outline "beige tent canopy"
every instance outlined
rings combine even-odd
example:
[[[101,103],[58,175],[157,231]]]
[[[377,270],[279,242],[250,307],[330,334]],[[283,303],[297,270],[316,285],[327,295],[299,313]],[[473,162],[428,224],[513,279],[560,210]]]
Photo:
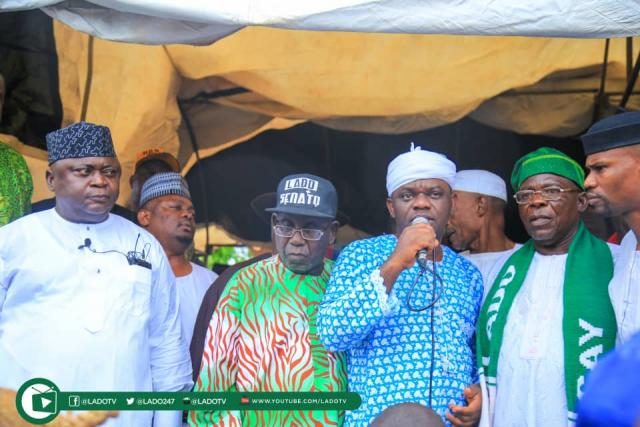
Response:
[[[602,67],[605,40],[510,37],[491,37],[307,32],[253,27],[244,29],[209,46],[200,47],[180,45],[153,46],[117,43],[94,38],[55,22],[55,36],[59,59],[60,88],[65,124],[83,119],[103,123],[111,127],[127,176],[131,171],[137,151],[156,146],[176,154],[187,169],[196,161],[181,115],[178,98],[195,132],[203,158],[269,129],[281,129],[309,120],[337,129],[389,133],[405,133],[447,124],[468,115],[488,125],[517,132],[561,136],[577,135],[592,122]],[[609,50],[606,88],[611,103],[616,104],[626,85],[626,40],[612,39]],[[121,199],[127,198],[126,186]],[[640,45],[636,41],[634,57]]]
[[[187,172],[196,161],[189,129],[198,141],[199,157],[207,157],[269,129],[283,129],[309,120],[334,129],[396,134],[426,129],[450,123],[467,116],[490,126],[522,133],[555,136],[579,135],[597,115],[605,112],[601,105],[617,105],[627,84],[629,58],[637,58],[640,42],[634,39],[629,53],[629,39],[611,39],[608,49],[606,79],[602,87],[605,39],[590,39],[501,36],[360,33],[295,30],[246,26],[208,46],[170,45],[144,45],[109,41],[91,36],[55,20],[54,31],[59,63],[59,85],[65,124],[83,119],[104,124],[111,128],[126,177],[131,173],[136,153],[154,146],[176,154]],[[26,153],[36,178],[36,199],[45,195],[43,153]],[[614,24],[601,32],[585,30],[574,21],[580,37],[634,33],[633,21]],[[62,3],[47,11],[61,20],[78,11]],[[159,30],[148,34],[138,29],[135,35],[140,40],[166,34]],[[94,33],[115,28],[102,24],[89,29]],[[128,198],[128,187],[123,180],[121,203]],[[546,33],[565,35],[557,25]],[[638,107],[637,97],[631,97],[627,107]],[[527,30],[506,31],[504,27],[496,33],[527,33]],[[212,32],[208,37],[214,39],[229,32]],[[96,16],[86,12],[87,23]],[[601,87],[607,96],[598,98]]]

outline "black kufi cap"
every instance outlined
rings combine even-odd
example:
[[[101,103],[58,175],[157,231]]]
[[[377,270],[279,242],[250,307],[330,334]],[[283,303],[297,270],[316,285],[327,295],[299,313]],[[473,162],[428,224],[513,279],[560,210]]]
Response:
[[[600,152],[631,145],[640,144],[640,112],[627,112],[608,117],[595,123],[581,138],[585,154],[588,155]]]

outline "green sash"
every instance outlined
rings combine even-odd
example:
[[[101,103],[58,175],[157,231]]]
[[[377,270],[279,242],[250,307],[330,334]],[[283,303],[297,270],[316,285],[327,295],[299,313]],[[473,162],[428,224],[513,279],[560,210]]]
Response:
[[[565,386],[568,409],[568,419],[571,425],[576,421],[576,403],[580,397],[585,374],[592,369],[599,357],[614,347],[616,335],[616,320],[608,292],[608,285],[613,273],[613,262],[610,250],[606,243],[592,235],[581,221],[569,249],[565,269],[563,293],[563,325]],[[497,368],[506,320],[511,306],[525,279],[535,252],[533,240],[529,240],[507,260],[497,277],[483,305],[478,322],[477,337],[477,363],[482,383],[486,388],[484,396],[489,402],[483,402],[492,423],[495,403]]]

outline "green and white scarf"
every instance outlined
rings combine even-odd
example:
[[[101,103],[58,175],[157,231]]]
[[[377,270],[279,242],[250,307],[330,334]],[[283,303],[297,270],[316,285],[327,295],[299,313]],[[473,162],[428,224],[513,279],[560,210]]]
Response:
[[[615,346],[616,324],[614,311],[608,294],[608,285],[613,273],[613,262],[610,250],[606,243],[592,235],[581,221],[569,249],[566,264],[563,291],[563,326],[565,388],[567,401],[569,426],[576,422],[576,403],[580,397],[585,375],[592,369],[599,357]],[[510,308],[525,279],[535,252],[533,240],[529,240],[524,246],[514,253],[503,266],[486,298],[479,317],[477,333],[477,361],[483,393],[483,425],[492,425],[495,406],[497,370],[503,335]]]

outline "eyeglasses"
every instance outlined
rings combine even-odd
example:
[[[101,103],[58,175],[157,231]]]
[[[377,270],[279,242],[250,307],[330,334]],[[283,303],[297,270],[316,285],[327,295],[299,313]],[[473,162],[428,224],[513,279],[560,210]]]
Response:
[[[515,193],[513,197],[518,204],[527,204],[531,202],[536,194],[540,194],[544,201],[556,201],[561,199],[563,193],[580,192],[580,190],[576,189],[569,189],[558,187],[547,187],[540,190],[522,190]]]
[[[300,232],[303,239],[310,241],[317,241],[321,239],[324,234],[324,230],[313,229],[299,228],[283,225],[278,224],[273,226],[274,231],[277,236],[281,237],[290,238],[294,236],[296,232]]]

